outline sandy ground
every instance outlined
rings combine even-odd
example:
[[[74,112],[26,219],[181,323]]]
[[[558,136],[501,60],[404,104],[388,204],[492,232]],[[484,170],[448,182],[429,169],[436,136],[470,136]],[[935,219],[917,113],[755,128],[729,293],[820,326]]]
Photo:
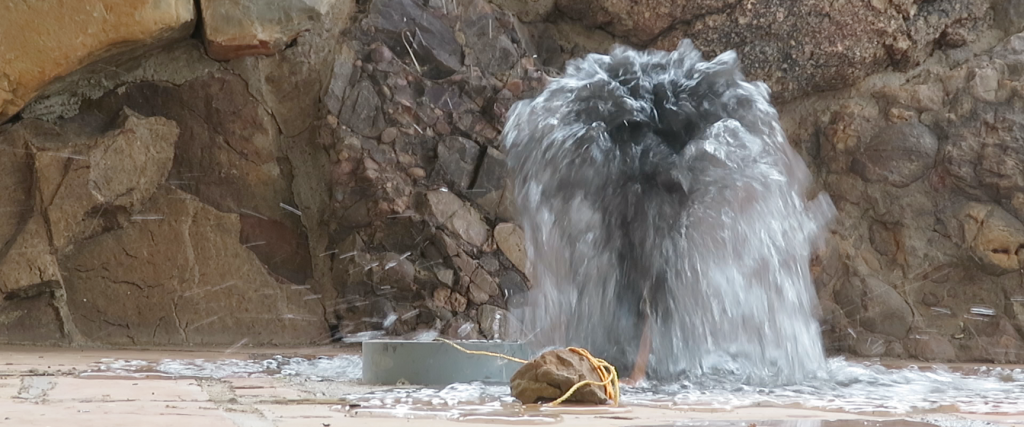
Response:
[[[79,377],[78,373],[103,359],[147,360],[176,359],[235,359],[264,358],[275,354],[308,355],[328,355],[358,352],[358,349],[247,349],[233,352],[177,350],[95,350],[18,347],[0,347],[0,427],[182,427],[288,427],[407,426],[415,424],[424,426],[463,425],[492,426],[500,423],[495,418],[476,422],[423,419],[353,417],[338,410],[339,396],[369,391],[375,387],[343,382],[305,382],[271,378],[214,380],[115,378],[96,379]],[[778,426],[785,422],[799,421],[801,427],[906,427],[922,425],[916,422],[848,414],[784,408],[749,408],[725,412],[687,411],[634,407],[611,412],[584,415],[562,414],[558,426],[629,426],[633,427],[691,425],[750,427],[751,423],[765,427]],[[1024,414],[989,415],[943,414],[934,416],[929,420],[943,427],[992,424],[1024,427]],[[528,424],[551,424],[551,419],[539,419]]]

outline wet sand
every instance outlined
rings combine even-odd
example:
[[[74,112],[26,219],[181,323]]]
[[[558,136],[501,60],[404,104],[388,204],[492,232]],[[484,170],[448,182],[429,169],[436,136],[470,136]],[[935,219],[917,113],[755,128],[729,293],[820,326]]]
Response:
[[[274,355],[308,356],[346,354],[358,354],[358,347],[338,348],[204,350],[166,349],[152,350],[60,349],[36,347],[0,347],[0,427],[164,427],[273,427],[424,426],[491,426],[505,424],[496,419],[459,421],[351,416],[343,410],[341,396],[383,389],[351,382],[329,381],[307,381],[281,378],[191,379],[84,377],[78,375],[104,359],[157,361],[164,359],[262,359]],[[805,427],[916,427],[923,421],[944,427],[980,427],[985,425],[1024,426],[1024,414],[991,414],[987,415],[946,413],[908,419],[790,408],[755,407],[726,411],[683,410],[633,407],[611,413],[583,415],[562,414],[557,426],[630,426],[634,427],[688,425],[714,427],[747,427],[751,424],[762,427],[800,426]],[[539,419],[530,425],[551,424],[549,419]]]

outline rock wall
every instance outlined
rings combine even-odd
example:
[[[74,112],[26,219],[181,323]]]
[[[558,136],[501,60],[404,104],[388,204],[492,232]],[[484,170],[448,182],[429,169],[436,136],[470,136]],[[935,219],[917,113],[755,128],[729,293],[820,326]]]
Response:
[[[828,97],[811,97],[788,105],[784,115],[790,119],[791,140],[803,148],[814,161],[820,181],[836,202],[840,217],[829,247],[817,262],[817,283],[827,327],[826,336],[835,350],[865,356],[912,357],[932,361],[967,360],[1001,362],[1024,361],[1024,264],[1024,231],[1022,201],[1024,113],[1024,33],[1008,38],[991,50],[966,61],[949,56],[939,57],[909,75],[885,76]]]
[[[201,0],[160,19],[131,21],[132,34],[70,46],[39,56],[62,40],[51,25],[5,25],[62,2],[42,1],[38,9],[0,10],[0,31],[20,34],[18,47],[0,46],[0,56],[21,59],[0,64],[0,145],[0,180],[9,191],[0,204],[0,342],[88,345],[307,345],[377,336],[440,333],[457,338],[516,338],[518,331],[507,309],[523,303],[530,286],[522,232],[515,224],[498,137],[512,102],[535,95],[569,58],[622,42],[668,49],[687,36],[709,55],[737,48],[751,77],[770,84],[788,133],[841,213],[827,246],[812,264],[822,307],[823,332],[833,353],[943,360],[1018,362],[1024,355],[1024,278],[1020,261],[1024,235],[1024,34],[1007,37],[1024,29],[1024,5],[1010,0],[887,0],[864,2],[702,0],[622,1],[396,0],[346,1]],[[111,0],[102,4],[117,11],[88,24],[126,28],[128,9]]]

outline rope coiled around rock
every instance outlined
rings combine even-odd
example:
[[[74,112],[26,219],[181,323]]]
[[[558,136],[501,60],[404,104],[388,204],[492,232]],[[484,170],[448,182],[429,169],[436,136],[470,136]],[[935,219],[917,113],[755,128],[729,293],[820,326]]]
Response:
[[[585,385],[597,385],[604,386],[606,396],[613,401],[613,406],[618,406],[620,398],[620,386],[617,371],[614,366],[602,359],[598,359],[585,349],[574,347],[570,347],[566,349],[582,356],[588,360],[598,373],[602,381],[583,380],[575,384],[565,393],[559,398],[549,404],[551,406],[559,405],[569,398],[576,390]],[[446,343],[467,354],[482,355],[497,357],[524,364],[529,363],[529,361],[493,352],[470,350],[466,349],[451,341],[441,338],[436,338],[436,340]]]

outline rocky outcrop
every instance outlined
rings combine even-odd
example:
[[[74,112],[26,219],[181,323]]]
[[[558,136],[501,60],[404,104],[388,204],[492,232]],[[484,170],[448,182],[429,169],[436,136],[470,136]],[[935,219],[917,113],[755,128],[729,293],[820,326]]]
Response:
[[[203,33],[208,55],[215,60],[228,60],[251,55],[270,55],[282,50],[302,33],[311,30],[314,24],[333,1],[323,1],[311,2],[304,0],[204,0],[199,2],[203,24]]]
[[[39,1],[27,2],[6,2],[0,6],[0,40],[5,40],[0,47],[0,82],[0,124],[16,113],[49,83],[87,64],[128,52],[187,37],[194,27],[196,15],[193,0],[173,0],[157,2],[141,2],[126,0],[103,0],[88,2]]]
[[[1024,156],[1018,136],[1024,132],[1024,35],[1005,38],[1024,24],[1024,8],[1009,0],[846,2],[747,2],[727,0],[629,2],[614,0],[508,2],[376,0],[367,3],[326,1],[202,0],[197,12],[174,14],[157,7],[131,26],[118,23],[134,6],[124,6],[73,24],[39,18],[0,26],[4,41],[0,55],[24,59],[0,64],[0,142],[0,182],[9,192],[0,201],[0,341],[70,344],[164,345],[308,344],[435,331],[456,339],[517,339],[522,332],[508,310],[525,303],[530,267],[509,192],[504,154],[497,141],[513,102],[536,95],[567,60],[620,41],[665,48],[688,36],[708,55],[737,48],[748,74],[770,84],[791,142],[800,149],[840,212],[831,237],[812,265],[830,352],[943,361],[1019,362],[1024,350],[1024,297],[1019,278],[1024,240]],[[1,9],[0,24],[21,16],[49,16],[44,2],[25,9]],[[74,43],[44,31],[59,26],[65,34],[85,34]],[[162,47],[123,52],[112,48],[160,43]],[[203,31],[183,41],[199,13]],[[99,22],[117,30],[86,33]],[[15,67],[40,67],[30,75]]]
[[[453,338],[515,339],[520,330],[506,309],[509,300],[521,301],[528,288],[520,230],[512,226],[503,155],[496,146],[504,113],[512,101],[540,90],[545,78],[532,65],[515,17],[479,0],[427,7],[417,2],[375,2],[340,45],[351,5],[334,2],[276,4],[208,0],[201,3],[204,44],[189,40],[118,63],[117,73],[84,68],[67,77],[61,90],[46,92],[23,111],[25,119],[1,131],[0,140],[19,155],[4,160],[2,179],[17,190],[1,212],[0,230],[9,248],[0,261],[17,267],[3,268],[2,308],[43,301],[52,307],[63,342],[128,345],[193,344],[295,344],[357,339],[367,333],[405,334],[427,329],[449,332]]]
[[[835,199],[839,217],[830,246],[814,263],[822,305],[839,308],[824,320],[832,350],[866,356],[914,357],[931,361],[965,360],[999,362],[1020,362],[1024,341],[1016,303],[1024,296],[1020,280],[1024,242],[1024,212],[1018,208],[1022,195],[1020,137],[1024,120],[1024,73],[1021,69],[1024,33],[1009,38],[989,52],[962,63],[944,55],[903,79],[871,81],[842,92],[791,103],[781,110],[793,142],[807,152],[824,188]]]
[[[666,49],[673,49],[682,38],[689,38],[709,56],[736,49],[749,76],[766,81],[773,90],[773,99],[781,103],[808,93],[840,89],[858,83],[869,75],[885,70],[909,71],[937,51],[964,56],[963,47],[991,35],[993,31],[1018,31],[1024,11],[1018,2],[1007,0],[972,0],[836,2],[820,0],[777,1],[702,0],[659,0],[640,2],[621,0],[558,0],[557,7],[564,14],[588,26],[601,28],[631,44]]]
[[[306,288],[275,279],[238,240],[240,226],[237,215],[221,213],[185,193],[165,185],[120,228],[80,243],[63,257],[68,271],[65,282],[73,322],[86,340],[119,345],[160,345],[173,344],[232,345],[244,339],[255,345],[309,343],[326,340],[329,335],[323,316],[323,308]]]
[[[5,246],[0,286],[5,302],[0,305],[5,342],[100,343],[124,345],[181,344],[233,344],[243,340],[268,344],[312,343],[329,338],[321,304],[305,289],[275,278],[241,242],[238,215],[221,213],[167,184],[182,128],[164,117],[146,117],[124,107],[109,125],[105,116],[87,116],[54,125],[29,118],[7,128],[0,138],[5,147],[20,147],[20,165],[11,165],[8,177],[21,179],[14,191],[28,191],[28,197],[5,198],[3,211],[19,212]]]

